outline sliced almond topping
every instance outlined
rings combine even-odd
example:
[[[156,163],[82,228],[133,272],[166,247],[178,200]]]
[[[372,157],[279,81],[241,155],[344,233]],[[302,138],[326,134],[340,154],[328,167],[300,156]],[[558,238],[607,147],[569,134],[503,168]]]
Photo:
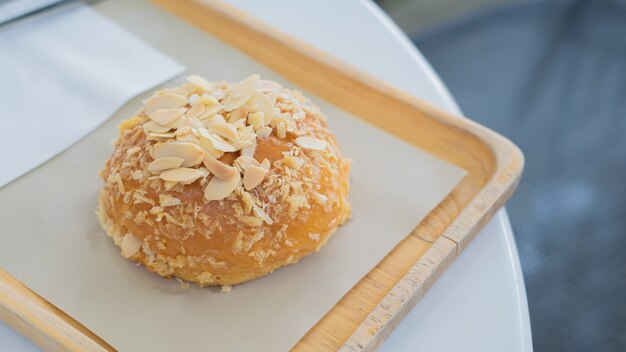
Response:
[[[243,105],[239,107],[232,111],[229,117],[229,122],[233,123],[234,122],[246,118],[251,108],[247,105]]]
[[[188,83],[183,83],[180,87],[167,88],[161,91],[161,93],[163,92],[167,92],[182,95],[187,96],[193,93],[196,89],[194,86]]]
[[[224,140],[219,136],[209,132],[208,130],[204,128],[197,129],[199,130],[201,136],[209,140],[213,148],[223,152],[233,152],[237,149],[232,145]]]
[[[153,121],[148,121],[143,125],[144,131],[149,132],[163,133],[168,132],[171,128],[167,126],[163,126]]]
[[[210,122],[211,123],[225,122],[226,121],[222,115],[220,114],[216,114],[212,116]]]
[[[149,116],[156,111],[160,109],[173,109],[180,108],[186,105],[188,101],[186,97],[182,95],[168,92],[153,96],[146,100],[144,109],[145,113]]]
[[[199,95],[194,93],[189,96],[188,101],[189,103],[192,107],[198,103],[200,99],[200,97]]]
[[[287,127],[286,123],[283,121],[281,121],[277,126],[276,128],[277,134],[279,138],[284,138],[286,137]]]
[[[224,122],[215,122],[210,125],[211,130],[219,135],[232,141],[234,141],[238,140],[238,135],[236,130],[230,123]]]
[[[272,130],[272,128],[268,126],[264,126],[264,127],[259,128],[256,133],[259,138],[267,139],[271,134]]]
[[[218,159],[222,157],[224,153],[223,151],[218,150],[213,147],[213,143],[209,140],[201,136],[196,142],[209,154]]]
[[[246,127],[241,127],[238,131],[240,140],[251,140],[256,136],[254,132],[253,126],[244,126]]]
[[[157,143],[154,147],[154,153],[155,159],[166,157],[177,157],[185,159],[182,165],[184,167],[189,167],[197,165],[201,163],[205,153],[201,147],[195,144],[188,142],[166,142],[164,143]]]
[[[237,174],[240,172],[235,167],[227,165],[210,155],[206,154],[203,159],[203,163],[210,172],[218,178],[225,180],[229,179],[235,176]]]
[[[212,92],[212,96],[214,96],[217,100],[221,100],[225,99],[226,96],[223,90],[219,89]]]
[[[197,118],[205,112],[205,106],[202,104],[198,103],[194,105],[186,112],[185,116],[189,118]]]
[[[188,82],[197,88],[204,91],[208,92],[212,91],[213,87],[212,86],[208,81],[201,77],[197,75],[191,75],[187,77],[187,82]]]
[[[254,157],[254,156],[256,149],[256,138],[251,140],[252,144],[241,149],[241,155],[244,156]]]
[[[200,97],[200,102],[206,105],[213,106],[219,106],[220,104],[218,99],[216,96],[209,94],[202,94]]]
[[[247,103],[251,108],[252,111],[257,112],[263,112],[265,116],[265,121],[269,121],[272,120],[274,113],[273,106],[271,102],[268,97],[264,94],[259,92],[255,92],[251,97]]]
[[[176,135],[176,141],[184,142],[188,142],[192,143],[197,144],[197,140],[195,136],[191,133],[187,133],[189,134]]]
[[[234,161],[237,166],[243,171],[247,169],[248,166],[252,165],[256,166],[260,166],[260,164],[255,158],[247,156],[240,156]]]
[[[161,125],[166,125],[171,124],[175,122],[185,113],[186,109],[184,108],[175,108],[173,109],[158,109],[153,112],[149,114],[149,118],[155,122]]]
[[[232,111],[237,108],[241,106],[255,93],[260,76],[257,74],[253,74],[233,87],[224,102],[224,111]]]
[[[268,170],[270,169],[271,165],[270,161],[268,159],[264,159],[261,163],[260,166],[265,169]]]
[[[233,142],[233,146],[237,149],[239,150],[253,145],[253,142],[250,140],[241,140]]]
[[[148,171],[153,172],[157,172],[169,169],[179,168],[183,163],[185,159],[178,157],[164,157],[155,160],[151,162],[148,166]]]
[[[296,170],[300,169],[301,166],[303,162],[299,158],[288,155],[283,158],[283,163],[288,167]]]
[[[148,136],[150,140],[165,140],[170,139],[175,137],[175,133],[158,133],[150,132]]]
[[[262,167],[253,165],[249,165],[245,170],[244,177],[244,182],[243,182],[245,190],[250,190],[256,187],[261,184],[266,175],[268,171]]]
[[[197,116],[197,119],[201,121],[209,121],[210,123],[210,120],[206,118],[212,117],[218,113],[221,109],[219,106],[208,107],[205,105],[205,109],[203,113]],[[207,126],[206,123],[205,126]]]
[[[258,90],[263,92],[267,92],[275,90],[279,90],[283,88],[279,83],[269,80],[260,80],[258,83],[257,88]]]
[[[241,177],[238,171],[232,178],[227,180],[223,180],[217,177],[213,177],[208,183],[206,189],[205,187],[204,195],[207,200],[222,200],[232,193],[236,189],[239,184]]]
[[[201,128],[205,126],[200,122],[192,118],[188,118],[187,116],[184,116],[179,119],[173,123],[168,125],[170,127],[178,129],[184,127]]]
[[[250,113],[247,118],[248,124],[252,126],[256,131],[265,125],[265,121],[264,114],[263,112],[253,112],[255,113]]]
[[[143,242],[134,236],[129,233],[125,235],[120,244],[121,251],[121,255],[126,258],[130,258],[131,257],[138,252],[141,247]]]
[[[204,176],[202,172],[197,169],[182,167],[178,168],[163,171],[159,176],[160,178],[166,181],[176,182],[184,184],[189,184]]]
[[[295,139],[295,143],[304,149],[313,150],[324,150],[327,146],[327,142],[316,138],[305,136],[301,137],[299,137]]]
[[[231,124],[234,128],[239,130],[247,126],[244,124],[246,123],[246,119],[240,119],[233,122],[231,122]]]

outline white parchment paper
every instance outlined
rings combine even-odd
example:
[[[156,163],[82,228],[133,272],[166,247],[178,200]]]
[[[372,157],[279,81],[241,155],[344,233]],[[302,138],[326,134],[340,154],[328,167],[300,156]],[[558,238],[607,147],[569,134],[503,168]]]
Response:
[[[138,98],[125,105],[113,118],[77,144],[41,167],[0,190],[0,214],[2,221],[0,240],[0,265],[44,297],[77,319],[120,351],[282,351],[290,348],[362,277],[382,259],[462,178],[464,171],[408,145],[319,100],[314,99],[325,111],[344,153],[354,159],[350,199],[353,205],[353,218],[339,230],[323,249],[298,263],[279,270],[268,276],[236,287],[226,295],[214,289],[181,289],[176,281],[163,279],[120,257],[117,249],[101,230],[93,212],[97,205],[97,195],[102,183],[96,175],[111,151],[110,140],[117,136],[116,123],[136,110],[140,103]],[[106,1],[97,10],[113,17],[125,27],[186,65],[191,71],[215,80],[238,80],[254,72],[289,85],[285,80],[222,43],[141,2]]]
[[[65,149],[96,128],[132,97],[181,73],[184,69],[181,65],[125,31],[119,26],[84,5],[73,4],[64,6],[0,28],[0,122],[0,163],[11,167],[0,167],[0,187],[27,172]],[[0,19],[12,12],[6,6],[18,11],[22,7],[32,6],[35,1],[11,1],[0,6]]]

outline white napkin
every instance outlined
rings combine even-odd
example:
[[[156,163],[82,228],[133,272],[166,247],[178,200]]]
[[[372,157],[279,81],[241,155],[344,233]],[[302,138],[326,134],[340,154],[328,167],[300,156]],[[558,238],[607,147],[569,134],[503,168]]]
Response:
[[[0,176],[1,187],[61,152],[88,134],[108,118],[130,98],[181,73],[184,67],[131,35],[109,20],[84,5],[71,5],[4,27],[0,27]]]

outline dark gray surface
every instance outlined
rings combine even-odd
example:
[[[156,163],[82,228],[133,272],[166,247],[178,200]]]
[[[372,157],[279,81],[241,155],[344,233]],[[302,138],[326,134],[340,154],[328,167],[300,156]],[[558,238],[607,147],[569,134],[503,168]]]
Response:
[[[526,157],[526,168],[521,184],[508,206],[518,246],[527,287],[534,346],[536,351],[626,351],[626,4],[608,1],[561,1],[510,5],[457,22],[413,39],[441,77],[466,115],[502,133],[520,146]]]

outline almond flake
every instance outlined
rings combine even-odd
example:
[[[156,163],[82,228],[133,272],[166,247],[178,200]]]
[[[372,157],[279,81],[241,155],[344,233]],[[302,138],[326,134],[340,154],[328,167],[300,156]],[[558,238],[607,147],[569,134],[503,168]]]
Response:
[[[247,156],[241,156],[236,159],[235,159],[234,163],[240,168],[240,170],[244,171],[246,170],[248,166],[252,165],[256,166],[260,166],[260,164],[255,158]]]
[[[220,104],[216,96],[209,94],[202,94],[200,97],[200,102],[206,105],[213,106],[219,106]]]
[[[196,142],[199,145],[209,154],[218,159],[222,157],[224,153],[223,151],[218,150],[213,147],[213,143],[209,140],[201,136],[200,137]]]
[[[187,103],[187,99],[185,96],[178,94],[166,92],[166,93],[155,95],[148,99],[145,103],[144,112],[149,116],[156,111],[160,109],[174,109],[184,107]]]
[[[203,104],[198,104],[198,103],[194,105],[186,112],[185,117],[190,118],[197,118],[205,112],[205,108]]]
[[[295,139],[295,143],[304,149],[313,150],[324,150],[327,146],[327,142],[316,138],[305,136],[301,137],[299,137]]]
[[[203,163],[209,171],[218,178],[225,180],[233,178],[239,172],[235,167],[227,165],[210,155],[206,154],[203,159]]]
[[[200,122],[195,119],[191,118],[186,117],[188,116],[183,116],[173,123],[168,125],[169,127],[178,129],[183,127],[200,128],[204,127],[204,125]]]
[[[269,160],[268,159],[264,159],[261,163],[260,166],[265,169],[269,171],[269,170],[271,166],[271,164]]]
[[[175,122],[185,113],[186,109],[184,108],[176,108],[172,109],[158,109],[148,115],[150,119],[157,123],[161,125],[166,125],[171,124]]]
[[[155,160],[151,162],[148,166],[148,171],[153,172],[157,172],[169,169],[179,168],[183,163],[185,159],[178,157],[164,157]]]
[[[184,127],[179,128],[173,133],[177,136],[180,136],[192,133],[192,128],[188,126],[184,126]]]
[[[250,140],[241,140],[233,142],[233,146],[238,150],[242,149],[246,147],[252,146],[254,143]]]
[[[179,135],[176,136],[176,141],[184,142],[197,143],[197,139],[196,138],[193,134],[189,133],[185,134]]]
[[[256,149],[256,139],[251,140],[252,144],[241,149],[241,155],[244,156],[254,157],[254,156]]]
[[[238,171],[233,178],[227,180],[223,180],[217,177],[213,177],[208,183],[206,189],[205,187],[204,195],[207,200],[222,200],[232,193],[236,189],[239,184],[241,177]]]
[[[143,125],[144,131],[149,132],[161,133],[165,133],[169,131],[171,128],[166,126],[163,126],[153,121],[148,121]]]
[[[298,170],[301,166],[303,163],[301,159],[288,155],[283,158],[283,164],[292,169]]]
[[[200,89],[201,90],[208,92],[212,91],[213,87],[212,86],[208,81],[201,77],[197,75],[191,75],[187,77],[187,81],[195,87]]]
[[[121,251],[121,255],[126,258],[130,258],[131,257],[138,252],[141,247],[143,242],[134,236],[129,233],[125,235],[120,244]]]
[[[190,95],[188,99],[189,105],[193,106],[192,107],[198,103],[200,98],[200,96],[199,95],[194,93],[195,94]]]
[[[192,183],[205,175],[197,169],[182,167],[178,168],[167,170],[161,173],[159,177],[165,181],[177,182],[184,184],[188,184]]]
[[[148,139],[151,140],[155,140],[164,141],[175,137],[175,134],[173,133],[157,133],[151,132],[150,134],[149,132]]]
[[[256,137],[253,126],[247,126],[243,127],[243,125],[239,130],[239,139],[242,140],[250,140]]]
[[[225,122],[226,121],[224,117],[220,114],[216,114],[212,116],[210,122],[211,123]]]
[[[224,111],[232,111],[237,108],[241,106],[255,93],[260,76],[257,74],[253,74],[233,87],[224,102]]]
[[[185,159],[182,165],[184,167],[189,167],[197,165],[201,163],[205,153],[201,147],[195,144],[188,142],[166,142],[164,143],[157,143],[154,147],[154,153],[155,159],[166,157],[177,157]]]
[[[248,101],[247,103],[251,108],[252,111],[257,112],[263,112],[265,116],[265,121],[269,121],[272,120],[274,113],[273,106],[271,102],[268,97],[264,94],[259,92],[255,92]]]
[[[276,131],[277,129],[277,134],[279,138],[284,138],[286,137],[287,127],[286,123],[283,121],[281,121],[277,126]]]
[[[250,107],[246,105],[243,105],[239,107],[232,111],[229,117],[229,122],[233,123],[234,122],[240,120],[245,119],[250,111]]]
[[[245,190],[250,190],[256,187],[261,184],[266,175],[269,171],[259,166],[254,165],[250,165],[245,169],[244,178],[244,182],[243,182]]]
[[[238,140],[238,136],[237,132],[234,127],[230,124],[226,122],[215,122],[210,125],[212,132],[216,133],[219,135],[232,141],[234,141]]]
[[[235,129],[240,130],[246,127],[246,119],[240,119],[233,122],[231,122],[231,124]]]
[[[232,145],[224,140],[219,136],[209,132],[206,128],[199,128],[198,130],[201,136],[205,138],[211,142],[213,148],[223,152],[233,152],[237,149]]]
[[[272,128],[268,126],[265,126],[260,128],[256,131],[257,137],[264,139],[266,139],[271,135],[272,129]]]
[[[253,112],[255,113],[250,113],[247,118],[248,124],[252,126],[256,130],[257,130],[265,125],[265,121],[264,114],[263,112]]]

